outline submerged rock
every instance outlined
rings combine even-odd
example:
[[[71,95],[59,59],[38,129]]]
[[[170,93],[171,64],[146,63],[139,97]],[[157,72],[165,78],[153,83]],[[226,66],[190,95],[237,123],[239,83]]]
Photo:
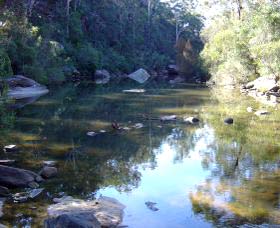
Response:
[[[150,210],[154,211],[158,211],[159,210],[155,205],[158,203],[147,201],[149,202],[145,202],[145,204]]]
[[[168,116],[164,116],[160,117],[160,120],[163,121],[170,121],[178,119],[177,118],[177,116],[175,115],[170,115]]]
[[[224,123],[229,124],[233,124],[234,121],[233,118],[229,118],[231,117],[227,118],[224,120]]]
[[[45,166],[40,172],[39,174],[44,178],[51,178],[56,176],[58,172],[57,168],[49,166]]]
[[[35,173],[31,171],[6,166],[0,165],[0,185],[7,187],[29,187],[30,184],[33,183],[39,182],[40,177]]]
[[[101,224],[100,223],[93,214],[87,213],[74,213],[72,214],[62,214],[55,218],[52,218],[45,220],[44,225],[45,228],[56,228],[60,227],[63,228],[101,228]]]
[[[75,199],[71,197],[66,197],[56,204],[48,206],[48,214],[50,218],[45,221],[45,225],[52,224],[51,222],[63,215],[67,215],[70,217],[74,217],[78,219],[75,219],[76,225],[80,223],[82,228],[83,222],[87,222],[91,223],[93,216],[98,220],[102,227],[116,227],[122,222],[124,206],[118,201],[112,198],[102,196],[97,200],[86,201],[78,199]],[[54,227],[52,226],[44,226],[47,227]],[[74,227],[80,227],[79,225]],[[88,227],[94,227],[93,225]]]
[[[141,68],[140,69],[128,75],[128,77],[139,83],[143,84],[144,83],[151,77],[147,71]]]

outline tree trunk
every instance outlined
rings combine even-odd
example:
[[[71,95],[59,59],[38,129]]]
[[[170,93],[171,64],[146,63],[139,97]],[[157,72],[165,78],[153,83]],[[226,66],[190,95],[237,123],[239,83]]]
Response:
[[[66,29],[67,37],[69,37],[69,27],[70,13],[70,4],[72,0],[65,0],[67,1],[66,4],[66,12],[67,22]]]

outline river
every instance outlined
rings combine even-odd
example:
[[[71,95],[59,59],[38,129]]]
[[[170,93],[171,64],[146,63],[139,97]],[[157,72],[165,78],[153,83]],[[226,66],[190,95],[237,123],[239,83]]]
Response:
[[[270,108],[271,115],[260,117],[246,111],[248,105],[257,110],[264,107],[253,100],[234,91],[215,91],[202,86],[183,84],[170,88],[170,85],[148,85],[144,94],[126,94],[121,90],[135,88],[130,85],[115,87],[86,87],[80,88],[69,85],[51,89],[49,94],[17,111],[15,127],[2,133],[1,145],[16,144],[21,149],[17,154],[0,152],[1,159],[16,159],[16,167],[39,171],[44,160],[56,160],[59,172],[58,176],[43,183],[46,192],[40,198],[20,204],[6,202],[1,223],[11,226],[22,227],[40,227],[47,215],[47,206],[52,203],[52,198],[63,193],[79,198],[88,199],[101,195],[116,198],[126,206],[123,224],[133,228],[149,228],[160,227],[164,228],[195,227],[244,227],[280,225],[280,145],[279,141],[280,113]],[[189,125],[179,120],[185,116],[195,116],[201,120],[198,125]],[[160,122],[158,118],[165,115],[177,115],[178,121]],[[112,121],[130,129],[123,131],[114,130],[111,126]],[[157,211],[150,210],[144,203],[150,201],[156,203]],[[235,124],[227,125],[222,121],[228,117],[233,117]],[[96,136],[87,136],[90,131],[98,132]],[[142,123],[143,127],[133,128],[138,123]]]

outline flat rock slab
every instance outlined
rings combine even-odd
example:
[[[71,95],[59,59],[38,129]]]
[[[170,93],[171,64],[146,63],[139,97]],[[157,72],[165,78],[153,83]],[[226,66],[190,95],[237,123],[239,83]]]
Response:
[[[123,93],[145,93],[145,90],[143,89],[131,89],[127,90],[123,90]]]
[[[128,75],[128,77],[138,82],[139,83],[143,84],[144,83],[151,77],[147,71],[141,68],[140,69]]]
[[[0,185],[6,187],[29,187],[30,185],[31,184],[39,180],[40,180],[40,176],[35,173],[31,171],[6,166],[0,165]]]
[[[48,206],[48,214],[50,219],[57,218],[62,215],[68,214],[75,215],[79,214],[79,216],[86,215],[82,221],[86,221],[89,215],[94,215],[97,219],[101,225],[101,227],[115,227],[122,222],[124,206],[121,203],[114,199],[109,197],[101,197],[97,200],[87,201],[73,198],[68,196],[61,199],[59,203]]]

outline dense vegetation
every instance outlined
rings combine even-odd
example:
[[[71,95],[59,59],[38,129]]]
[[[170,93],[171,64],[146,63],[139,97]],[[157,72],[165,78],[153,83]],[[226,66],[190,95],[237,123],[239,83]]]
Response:
[[[141,67],[151,70],[156,70],[163,67],[176,57],[175,45],[178,38],[184,38],[190,41],[196,54],[203,48],[199,36],[202,25],[201,19],[193,13],[194,4],[190,1],[176,0],[166,3],[156,0],[127,0],[123,1],[113,0],[99,0],[95,1],[85,0],[70,0],[64,1],[44,0],[1,0],[0,27],[0,76],[8,76],[12,74],[22,74],[32,78],[42,83],[59,82],[66,80],[72,75],[79,72],[82,77],[92,77],[96,69],[103,68],[115,73],[120,72],[126,73]]]
[[[278,1],[245,0],[247,1],[220,1],[219,10],[221,15],[215,16],[210,26],[208,26],[203,35],[206,42],[205,48],[202,54],[206,64],[207,68],[209,68],[215,82],[222,84],[236,84],[243,83],[261,76],[273,76],[278,77],[280,73],[280,7]],[[208,1],[210,8],[212,3]]]

